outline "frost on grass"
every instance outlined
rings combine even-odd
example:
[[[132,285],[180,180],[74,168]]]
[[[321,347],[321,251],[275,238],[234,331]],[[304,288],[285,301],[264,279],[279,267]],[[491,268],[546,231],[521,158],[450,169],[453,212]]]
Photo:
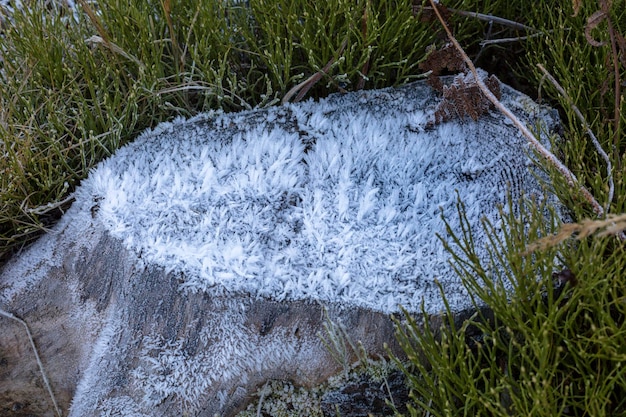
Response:
[[[505,204],[507,190],[515,197],[544,194],[532,174],[524,138],[499,115],[491,112],[474,121],[467,117],[433,126],[427,125],[438,103],[426,84],[411,84],[403,88],[332,96],[325,100],[232,114],[212,113],[159,125],[100,165],[87,180],[97,215],[113,235],[120,238],[146,261],[181,274],[183,290],[245,293],[277,300],[308,299],[343,302],[385,312],[396,311],[400,304],[416,312],[423,300],[428,312],[442,309],[435,280],[442,283],[453,309],[466,307],[469,301],[448,262],[449,257],[437,235],[446,236],[442,213],[458,231],[457,197],[465,203],[470,224],[479,225],[482,216],[498,225],[498,205]],[[553,124],[546,111],[534,105],[520,116],[536,127]],[[512,108],[522,109],[529,100],[503,85],[503,101]],[[486,237],[477,226],[475,240],[478,253],[484,257]]]

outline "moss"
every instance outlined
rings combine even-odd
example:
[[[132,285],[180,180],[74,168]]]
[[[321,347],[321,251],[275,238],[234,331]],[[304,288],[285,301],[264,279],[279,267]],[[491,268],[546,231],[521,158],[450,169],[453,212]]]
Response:
[[[297,387],[288,381],[269,381],[257,391],[255,400],[243,411],[239,413],[237,417],[276,416],[308,416],[312,417],[328,415],[337,411],[338,415],[342,415],[340,411],[347,407],[352,411],[359,407],[363,408],[363,412],[372,412],[376,415],[380,415],[381,410],[386,410],[385,415],[394,415],[394,406],[384,404],[388,398],[387,382],[390,377],[397,377],[398,368],[390,361],[380,360],[378,361],[368,361],[367,365],[359,365],[346,372],[342,372],[320,385],[311,388]],[[376,390],[381,396],[378,402],[374,401],[366,402],[373,399],[371,394],[366,400],[362,395]],[[372,410],[368,406],[378,408]],[[404,404],[397,404],[402,408]]]

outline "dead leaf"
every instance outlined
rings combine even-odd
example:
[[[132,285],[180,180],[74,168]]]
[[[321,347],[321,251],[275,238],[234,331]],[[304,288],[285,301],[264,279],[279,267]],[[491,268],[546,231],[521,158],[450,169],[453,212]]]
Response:
[[[599,26],[607,17],[607,13],[603,10],[599,10],[594,13],[587,19],[587,23],[585,27],[585,37],[589,44],[596,47],[604,46],[607,42],[603,42],[595,40],[592,35],[591,32]]]
[[[582,4],[582,0],[572,0],[572,5],[574,12],[575,13],[571,16],[575,18],[578,14],[580,10],[580,8]]]

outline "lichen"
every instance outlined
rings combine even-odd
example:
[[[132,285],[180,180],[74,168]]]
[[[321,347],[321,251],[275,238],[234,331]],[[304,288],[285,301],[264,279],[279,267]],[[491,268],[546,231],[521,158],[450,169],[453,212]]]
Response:
[[[342,372],[330,378],[326,382],[309,388],[301,386],[295,386],[291,381],[274,380],[268,381],[256,392],[254,401],[243,411],[239,413],[236,417],[247,417],[268,416],[277,417],[308,416],[313,417],[324,416],[323,405],[325,394],[339,391],[351,384],[358,384],[365,380],[370,381],[376,385],[385,384],[387,378],[399,369],[391,362],[381,358],[377,360],[369,360],[367,364],[360,364],[348,372]],[[325,407],[332,407],[328,400]]]

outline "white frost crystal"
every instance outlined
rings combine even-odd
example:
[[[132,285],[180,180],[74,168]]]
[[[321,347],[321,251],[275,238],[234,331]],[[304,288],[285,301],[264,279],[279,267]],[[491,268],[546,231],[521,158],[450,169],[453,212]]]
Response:
[[[469,119],[447,122],[430,129],[426,125],[436,105],[427,86],[417,84],[399,89],[338,95],[325,100],[232,114],[212,113],[159,125],[100,165],[90,176],[94,203],[100,206],[99,215],[112,234],[120,238],[148,262],[182,274],[182,287],[190,291],[234,291],[272,299],[337,301],[385,312],[397,311],[399,304],[417,312],[423,300],[429,312],[442,309],[435,279],[442,283],[454,308],[468,306],[468,300],[448,262],[450,257],[436,235],[446,236],[442,211],[453,227],[458,226],[457,197],[465,203],[470,224],[479,225],[481,216],[498,224],[498,206],[506,203],[507,186],[515,197],[543,193],[530,172],[525,139],[498,114],[488,114],[476,122]],[[529,123],[543,125],[552,122],[537,105],[526,118]],[[504,101],[512,108],[521,109],[520,97],[504,86]],[[483,232],[475,228],[478,254],[485,256]]]

